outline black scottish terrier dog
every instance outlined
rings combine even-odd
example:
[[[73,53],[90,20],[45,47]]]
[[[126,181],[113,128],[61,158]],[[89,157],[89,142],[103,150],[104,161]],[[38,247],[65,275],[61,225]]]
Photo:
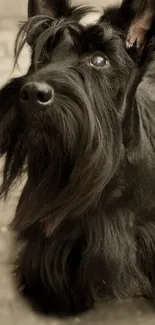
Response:
[[[26,75],[10,81],[0,92],[0,142],[1,154],[6,156],[1,194],[6,195],[14,182],[23,172],[23,168],[27,167],[27,182],[21,195],[12,227],[16,232],[21,245],[15,269],[15,273],[23,294],[31,299],[39,309],[45,312],[70,313],[82,312],[92,307],[95,301],[109,297],[125,297],[139,295],[154,297],[155,292],[155,97],[154,93],[155,71],[154,15],[152,2],[142,0],[124,1],[120,7],[108,9],[102,14],[97,22],[87,25],[82,23],[82,18],[94,9],[85,7],[72,7],[67,0],[51,0],[37,1],[29,0],[29,19],[20,30],[16,43],[16,61],[26,41],[31,49],[31,64]]]

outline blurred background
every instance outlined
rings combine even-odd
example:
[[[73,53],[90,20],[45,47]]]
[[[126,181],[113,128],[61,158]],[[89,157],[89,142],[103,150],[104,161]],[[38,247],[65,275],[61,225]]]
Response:
[[[27,0],[1,0],[0,3],[0,15],[9,17],[13,18],[24,17],[25,15],[27,3]],[[109,4],[111,4],[115,2],[117,3],[117,1],[115,0],[73,0],[74,3],[88,3],[92,5],[101,5],[103,6],[108,3]],[[56,0],[58,1],[60,0]]]
[[[0,86],[5,83],[8,78],[9,78],[12,71],[13,63],[13,46],[16,33],[17,33],[19,21],[23,21],[26,17],[27,9],[27,4],[28,0],[0,0]],[[108,4],[118,3],[121,0],[73,0],[73,3],[79,4],[80,3],[87,3],[96,6],[104,6]],[[19,74],[25,70],[27,66],[28,62],[28,56],[25,50],[22,55],[20,62],[20,71],[15,70],[14,74]]]

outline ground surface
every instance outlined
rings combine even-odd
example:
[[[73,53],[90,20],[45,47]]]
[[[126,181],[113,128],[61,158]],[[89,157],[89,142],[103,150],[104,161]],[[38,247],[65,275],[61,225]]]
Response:
[[[80,317],[62,320],[53,318],[45,318],[40,316],[33,312],[28,304],[24,301],[21,298],[16,290],[11,273],[12,269],[12,264],[13,258],[16,252],[16,248],[14,244],[13,235],[8,228],[8,224],[12,219],[20,191],[20,187],[16,187],[13,191],[11,196],[7,202],[0,201],[0,325],[68,325],[72,324],[93,325],[155,325],[155,307],[143,299],[132,299],[124,301],[115,301],[107,303],[103,303],[98,305],[95,310],[85,314]],[[4,83],[10,75],[12,67],[12,46],[17,27],[17,23],[15,19],[7,20],[6,18],[0,20],[0,86]],[[23,54],[21,61],[21,65],[22,71],[27,66],[27,55]],[[108,0],[112,3],[114,0]],[[107,1],[103,1],[105,5]],[[11,0],[7,0],[8,3]]]

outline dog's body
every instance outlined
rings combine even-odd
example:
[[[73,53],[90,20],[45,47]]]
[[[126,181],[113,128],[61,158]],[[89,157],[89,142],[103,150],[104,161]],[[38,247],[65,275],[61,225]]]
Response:
[[[25,164],[27,165],[28,179],[20,199],[12,226],[17,233],[19,241],[23,244],[17,260],[16,274],[23,293],[32,299],[40,309],[46,312],[78,312],[92,307],[94,302],[101,298],[110,296],[125,297],[142,294],[154,298],[155,278],[155,97],[154,93],[155,77],[155,61],[154,38],[148,47],[144,62],[139,67],[126,51],[126,36],[128,32],[122,17],[122,26],[117,29],[117,16],[121,15],[122,8],[108,10],[98,23],[85,27],[78,22],[89,9],[71,8],[67,1],[45,1],[40,6],[38,1],[29,3],[29,16],[33,16],[22,29],[19,35],[16,50],[17,57],[25,41],[32,47],[32,59],[29,71],[25,76],[13,80],[0,91],[0,143],[1,153],[6,155],[2,193],[7,193],[12,183],[21,173]],[[22,37],[26,33],[26,40]]]

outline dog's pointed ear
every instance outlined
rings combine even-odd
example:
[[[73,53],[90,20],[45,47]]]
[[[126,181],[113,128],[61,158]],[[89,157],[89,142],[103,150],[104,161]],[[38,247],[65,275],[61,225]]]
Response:
[[[71,6],[70,1],[71,0],[29,0],[28,3],[28,15],[29,19],[30,17],[42,14],[47,14],[55,16],[56,18],[64,16],[67,16],[67,12],[68,13]]]
[[[102,20],[106,19],[115,27],[123,31],[126,35],[126,39],[127,47],[137,46],[137,48],[143,49],[145,45],[148,40],[147,37],[152,27],[153,22],[155,15],[155,1],[153,0],[145,1],[147,0],[124,0],[120,7],[116,7],[108,8],[105,12],[104,17],[103,15]]]

